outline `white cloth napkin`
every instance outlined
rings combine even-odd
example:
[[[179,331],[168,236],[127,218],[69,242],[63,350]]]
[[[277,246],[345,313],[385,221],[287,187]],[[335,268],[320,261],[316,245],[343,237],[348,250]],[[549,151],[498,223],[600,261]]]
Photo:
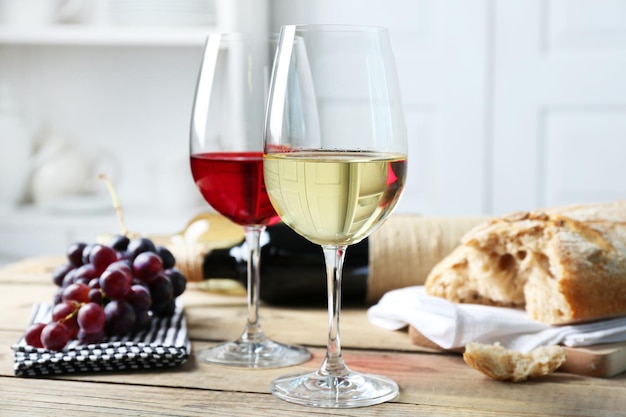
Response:
[[[568,346],[583,346],[626,341],[626,317],[603,320],[584,324],[552,326],[529,319],[525,312],[518,309],[478,305],[453,303],[444,299],[427,295],[423,286],[415,286],[391,291],[385,294],[377,304],[368,309],[368,318],[374,325],[390,330],[398,330],[410,324],[423,335],[441,347],[447,349],[461,348],[470,342],[490,344],[497,342],[508,348],[523,352],[527,352],[537,347],[561,344]]]

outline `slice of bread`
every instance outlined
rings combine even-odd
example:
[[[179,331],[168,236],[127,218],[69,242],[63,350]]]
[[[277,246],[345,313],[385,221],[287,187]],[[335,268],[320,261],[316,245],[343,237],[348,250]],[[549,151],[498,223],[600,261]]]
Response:
[[[523,353],[507,349],[498,344],[490,345],[475,343],[467,343],[463,357],[466,363],[488,376],[497,380],[519,382],[531,378],[541,377],[553,372],[565,363],[566,357],[564,349],[558,346],[541,347],[527,353]]]

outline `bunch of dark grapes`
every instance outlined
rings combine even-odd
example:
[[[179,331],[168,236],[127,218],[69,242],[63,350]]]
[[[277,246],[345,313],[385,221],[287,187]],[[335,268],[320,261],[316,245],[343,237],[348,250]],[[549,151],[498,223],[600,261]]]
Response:
[[[74,243],[68,248],[67,255],[68,262],[57,268],[53,274],[53,281],[60,288],[55,296],[51,323],[33,323],[24,334],[26,343],[35,347],[44,347],[51,350],[62,350],[70,340],[76,339],[84,344],[101,342],[106,336],[119,335],[143,329],[148,325],[153,315],[160,316],[171,316],[175,310],[175,299],[186,289],[186,278],[175,266],[175,258],[167,248],[155,245],[150,239],[140,237],[132,239],[118,234],[108,245],[98,244]]]

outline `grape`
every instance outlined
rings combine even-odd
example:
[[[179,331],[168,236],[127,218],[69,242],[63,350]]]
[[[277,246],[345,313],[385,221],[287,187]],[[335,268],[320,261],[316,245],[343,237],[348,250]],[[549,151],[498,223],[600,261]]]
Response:
[[[88,243],[90,244],[86,244],[83,248],[82,255],[82,264],[86,264],[91,262],[90,261],[89,256],[92,249],[96,244],[94,243]]]
[[[74,283],[77,269],[73,269],[66,273],[66,275],[64,276],[61,288],[63,288],[67,287],[73,283]]]
[[[151,240],[146,238],[139,237],[133,239],[130,241],[126,252],[127,252],[128,259],[133,260],[141,253],[146,252],[156,252],[156,248],[154,244]]]
[[[174,300],[174,290],[170,281],[169,278],[162,274],[159,274],[150,284],[150,293],[152,296],[152,305],[151,310],[160,315],[164,308],[166,306]]]
[[[108,297],[112,299],[123,299],[128,293],[132,284],[132,275],[122,268],[115,268],[105,270],[99,280],[101,288]]]
[[[38,348],[44,348],[43,344],[41,341],[41,335],[43,328],[47,325],[44,323],[34,323],[29,326],[26,331],[24,335],[25,342],[29,345]]]
[[[52,310],[52,321],[61,321],[69,317],[79,308],[80,304],[70,300],[66,300],[68,301],[63,301],[55,305]]]
[[[103,272],[109,265],[118,260],[116,251],[109,247],[104,245],[96,244],[92,249],[89,254],[89,258],[90,262],[94,266],[96,270],[99,274]]]
[[[57,290],[53,296],[53,305],[60,304],[58,303],[62,302],[62,296],[63,290],[62,288],[58,290]]]
[[[74,315],[69,319],[61,322],[65,325],[68,330],[70,335],[70,339],[71,339],[76,337],[78,333],[80,328],[77,321],[77,315]]]
[[[76,267],[78,267],[84,264],[83,257],[83,251],[87,245],[81,242],[77,242],[72,244],[68,247],[67,253],[67,257],[70,263]]]
[[[96,303],[98,304],[102,304],[104,300],[104,297],[102,291],[98,288],[91,288],[89,292],[89,298],[90,302]]]
[[[170,269],[174,267],[175,263],[175,258],[173,254],[172,254],[170,250],[163,246],[157,246],[156,251],[157,255],[161,258],[163,265],[163,269]]]
[[[123,260],[118,260],[114,262],[107,267],[107,269],[115,269],[119,268],[126,269],[131,275],[133,272],[132,261],[131,261],[127,259],[121,259]]]
[[[74,283],[79,283],[83,284],[88,285],[90,280],[88,278],[82,277],[78,277],[80,278],[75,278]]]
[[[74,270],[75,266],[71,263],[68,263],[61,265],[54,270],[52,276],[54,284],[60,287],[64,284],[63,283],[65,277],[67,273],[73,270]]]
[[[176,306],[175,302],[172,298],[172,300],[158,304],[154,307],[153,307],[152,311],[157,315],[162,316],[171,316],[174,314]]]
[[[88,286],[92,289],[98,289],[102,288],[100,286],[99,277],[97,277],[92,279],[91,279],[88,284]]]
[[[174,297],[178,297],[185,291],[187,282],[186,278],[181,271],[175,268],[171,268],[173,269],[168,269],[164,271],[164,275],[169,278],[173,288]]]
[[[173,287],[169,279],[164,274],[160,274],[155,277],[155,279],[150,283],[149,287],[152,298],[153,305],[159,305],[171,301],[174,297]]]
[[[134,330],[141,330],[146,328],[149,324],[152,317],[150,311],[135,311],[136,317],[134,326]]]
[[[149,289],[141,285],[132,285],[130,292],[126,296],[125,300],[129,302],[132,305],[136,312],[149,311],[152,301],[151,295]]]
[[[106,329],[111,334],[122,334],[132,330],[135,323],[136,317],[135,311],[129,303],[123,300],[113,300],[105,306],[104,310],[106,317]]]
[[[77,337],[80,343],[85,344],[94,344],[102,342],[105,336],[105,332],[104,330],[94,333],[87,333],[82,329],[78,331]]]
[[[106,319],[104,311],[100,305],[93,302],[91,302],[81,306],[78,312],[77,318],[78,324],[83,331],[90,334],[102,332],[104,328]]]
[[[109,246],[113,248],[115,250],[119,252],[123,252],[127,250],[130,240],[127,236],[123,235],[116,235],[111,238],[111,239],[109,243]]]
[[[66,300],[59,303],[60,304],[55,305],[52,311],[52,322],[60,322],[64,324],[67,328],[70,333],[70,337],[75,337],[78,332],[79,328],[77,320],[77,311],[80,306],[80,304],[73,301]]]
[[[46,349],[53,350],[62,350],[67,344],[71,337],[69,329],[63,323],[59,322],[52,322],[44,327],[41,333],[41,342]]]
[[[74,275],[74,282],[80,278],[86,278],[88,283],[92,278],[97,278],[100,274],[96,269],[94,265],[90,264],[84,264],[76,269]]]
[[[62,299],[65,300],[72,300],[78,302],[89,302],[89,292],[90,288],[87,284],[83,283],[74,283],[71,284],[63,290]]]
[[[149,283],[160,273],[163,271],[163,264],[161,258],[156,253],[150,252],[143,252],[136,257],[133,262],[133,271],[137,277]]]

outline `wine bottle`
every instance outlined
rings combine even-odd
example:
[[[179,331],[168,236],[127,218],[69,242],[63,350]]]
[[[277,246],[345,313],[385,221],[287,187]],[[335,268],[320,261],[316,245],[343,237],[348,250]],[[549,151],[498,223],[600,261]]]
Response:
[[[268,226],[261,237],[261,278],[259,295],[261,300],[274,305],[323,305],[326,301],[327,288],[324,256],[321,247],[305,239],[282,222],[272,226]],[[368,238],[349,247],[344,263],[342,283],[342,300],[345,305],[362,305],[366,301],[369,255]],[[245,240],[229,248],[215,249],[204,256],[203,273],[205,279],[233,279],[245,286],[247,282]]]
[[[394,289],[423,284],[430,270],[459,244],[460,238],[473,227],[489,219],[484,216],[452,217],[437,217],[397,214],[389,217],[381,227],[366,239],[347,248],[343,271],[342,286],[342,300],[344,305],[373,305],[386,293]],[[282,223],[267,227],[261,238],[261,269],[260,298],[267,303],[277,305],[297,305],[320,306],[325,305],[327,298],[326,272],[323,253],[320,246],[312,243]],[[215,248],[198,259],[198,278],[207,280],[226,279],[225,283],[237,282],[237,286],[246,288],[246,252],[240,228],[234,228],[238,233],[211,218],[213,236],[204,236]],[[224,236],[237,236],[228,240]]]

